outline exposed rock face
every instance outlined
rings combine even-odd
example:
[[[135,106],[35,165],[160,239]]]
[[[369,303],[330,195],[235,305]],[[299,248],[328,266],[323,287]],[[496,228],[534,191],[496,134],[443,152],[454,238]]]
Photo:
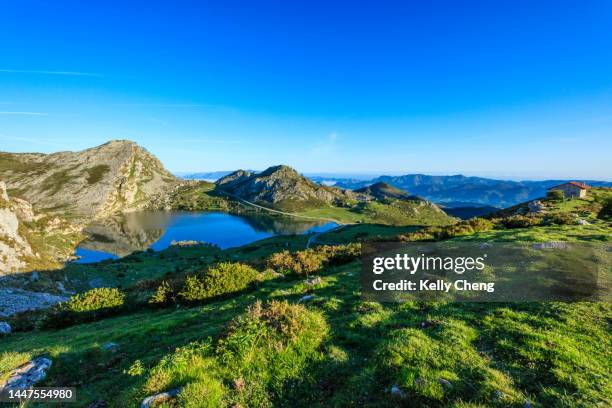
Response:
[[[31,246],[23,236],[20,230],[20,219],[17,214],[25,214],[33,217],[31,207],[27,202],[21,200],[17,203],[10,200],[7,194],[5,183],[0,180],[0,274],[19,270],[25,266],[24,259],[33,255]]]
[[[80,228],[60,217],[39,214],[35,214],[30,203],[24,200],[11,197],[7,194],[4,182],[0,181],[0,275],[31,270],[37,268],[55,267],[62,263],[69,257],[73,250],[73,246],[80,237]]]
[[[52,361],[45,357],[39,357],[25,364],[14,371],[6,382],[0,385],[0,392],[4,391],[22,389],[26,389],[33,386],[37,383],[45,378],[48,370],[52,366]]]
[[[63,215],[67,213],[86,220],[109,215],[116,212],[143,208],[147,206],[152,197],[156,197],[176,181],[175,177],[164,168],[160,161],[141,147],[130,141],[112,141],[97,147],[78,152],[61,152],[50,154],[27,153],[23,154],[0,153],[0,177],[6,181],[10,193],[14,196],[20,197],[34,204],[34,210]]]
[[[264,203],[279,204],[286,202],[306,202],[332,204],[336,201],[345,200],[349,198],[357,198],[356,194],[335,188],[318,185],[287,166],[281,165],[271,167],[260,173],[255,174],[240,170],[229,175],[217,181],[218,188],[248,201]]]
[[[50,307],[58,303],[63,302],[68,300],[68,297],[54,295],[49,293],[27,291],[27,290],[12,288],[7,288],[5,289],[0,289],[0,317],[8,317],[21,312]]]

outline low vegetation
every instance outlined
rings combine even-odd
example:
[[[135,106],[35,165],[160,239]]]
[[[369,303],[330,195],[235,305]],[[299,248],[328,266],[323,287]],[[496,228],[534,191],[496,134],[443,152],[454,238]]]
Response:
[[[497,214],[489,219],[479,218],[444,226],[409,227],[359,224],[320,234],[314,243],[305,236],[274,237],[238,248],[173,247],[158,253],[140,252],[119,260],[84,266],[72,265],[27,285],[38,285],[51,278],[64,282],[69,289],[85,293],[74,298],[73,317],[96,312],[95,320],[75,320],[67,327],[34,330],[25,327],[0,340],[0,379],[30,358],[45,354],[55,363],[41,386],[77,386],[77,406],[84,407],[102,400],[109,407],[138,406],[145,396],[174,389],[180,390],[167,406],[203,407],[330,406],[398,407],[403,406],[456,407],[577,407],[610,406],[612,402],[610,325],[612,310],[611,303],[463,303],[431,302],[381,303],[364,301],[360,294],[359,241],[376,240],[559,241],[612,242],[611,223],[601,215],[610,193],[597,190],[590,200],[547,202],[546,212],[532,217],[528,214]],[[84,289],[94,276],[116,289]],[[103,347],[109,343],[117,344],[113,351]]]

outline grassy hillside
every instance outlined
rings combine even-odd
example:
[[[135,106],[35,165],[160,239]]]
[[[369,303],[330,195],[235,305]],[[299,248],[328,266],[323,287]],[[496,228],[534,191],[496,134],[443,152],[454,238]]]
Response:
[[[297,252],[316,260],[323,249],[306,250],[308,236],[275,237],[239,248],[222,251],[212,247],[174,247],[159,253],[139,253],[117,261],[72,267],[54,276],[69,275],[75,289],[84,290],[88,279],[99,276],[112,286],[120,287],[132,303],[113,314],[99,315],[89,323],[63,323],[62,328],[30,330],[0,340],[0,377],[35,355],[48,354],[54,362],[44,386],[75,386],[78,390],[78,407],[102,400],[111,407],[137,406],[145,396],[177,387],[183,390],[172,403],[181,406],[408,406],[589,407],[610,405],[612,358],[609,322],[612,318],[612,306],[608,303],[525,303],[503,304],[424,302],[389,304],[363,301],[360,296],[360,261],[322,262],[313,273],[322,279],[316,283],[288,269],[282,277],[266,269],[272,254]],[[598,205],[585,208],[557,202],[549,210],[573,214],[589,220],[589,224],[540,225],[521,228],[504,226],[502,219],[423,228],[376,225],[351,225],[318,236],[317,243],[341,244],[366,239],[429,239],[438,235],[463,240],[612,241],[610,221],[597,218]],[[260,271],[256,282],[244,289],[192,303],[173,301],[152,305],[146,301],[155,297],[162,281],[185,282],[186,277],[224,261],[247,263]],[[304,295],[314,296],[308,302],[299,302]]]

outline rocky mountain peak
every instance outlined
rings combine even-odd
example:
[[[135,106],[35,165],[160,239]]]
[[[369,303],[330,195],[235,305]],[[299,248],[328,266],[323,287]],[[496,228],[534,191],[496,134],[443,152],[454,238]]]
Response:
[[[52,213],[70,214],[75,218],[87,220],[111,214],[115,212],[142,208],[146,207],[152,197],[162,194],[169,185],[177,182],[175,177],[165,169],[160,161],[146,150],[132,141],[122,140],[113,140],[102,145],[77,152],[62,152],[50,154],[22,154],[0,153],[0,177],[6,180],[9,192],[34,204],[36,210]]]

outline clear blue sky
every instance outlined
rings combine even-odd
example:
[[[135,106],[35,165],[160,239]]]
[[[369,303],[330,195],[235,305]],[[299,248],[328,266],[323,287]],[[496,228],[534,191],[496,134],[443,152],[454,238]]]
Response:
[[[131,139],[146,147],[174,171],[203,171],[242,168],[262,169],[277,163],[289,164],[304,172],[365,173],[459,173],[514,178],[612,178],[612,1],[458,1],[344,2],[339,1],[217,2],[85,2],[9,0],[0,4],[0,150],[46,152],[84,149],[112,139]]]

